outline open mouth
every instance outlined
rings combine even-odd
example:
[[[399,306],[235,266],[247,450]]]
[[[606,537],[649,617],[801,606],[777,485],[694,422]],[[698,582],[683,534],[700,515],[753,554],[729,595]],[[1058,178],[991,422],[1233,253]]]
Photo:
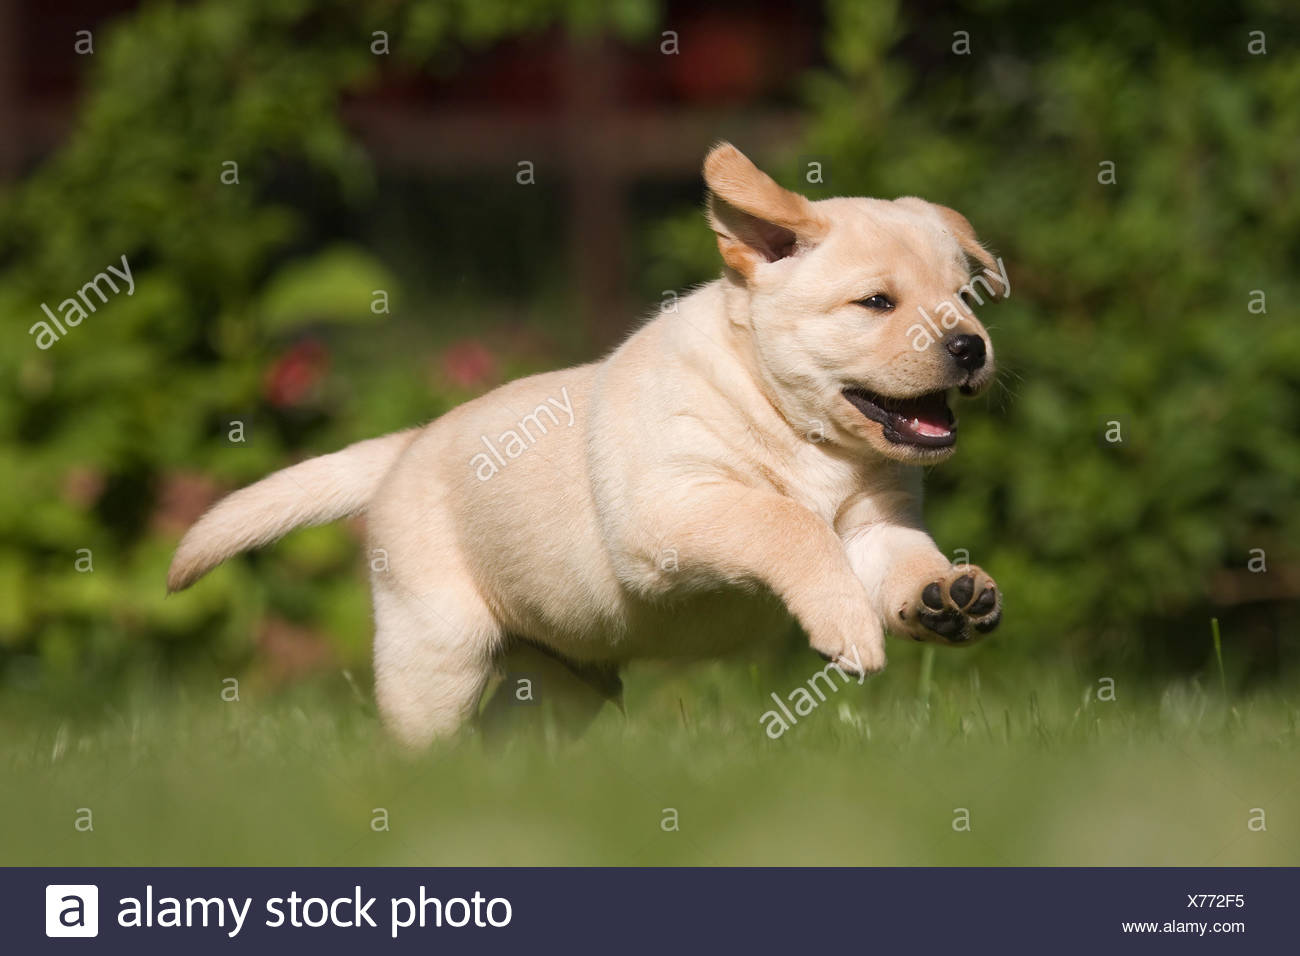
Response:
[[[844,397],[866,417],[882,425],[885,437],[894,443],[924,447],[947,447],[955,444],[957,424],[948,405],[946,391],[938,391],[909,398],[893,398],[880,395],[859,387],[850,387],[843,390]]]

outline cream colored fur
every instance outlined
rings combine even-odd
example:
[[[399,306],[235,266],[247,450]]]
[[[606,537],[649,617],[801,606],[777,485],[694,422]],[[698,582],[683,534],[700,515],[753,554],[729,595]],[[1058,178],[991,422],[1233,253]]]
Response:
[[[975,639],[969,624],[995,625],[1002,605],[990,578],[976,567],[952,567],[922,528],[920,469],[951,452],[897,444],[841,394],[852,384],[900,399],[961,385],[975,392],[992,376],[993,360],[973,374],[956,368],[941,342],[918,352],[908,331],[922,308],[949,298],[969,279],[968,258],[992,263],[959,213],[918,200],[831,199],[813,202],[783,189],[725,143],[705,160],[712,221],[726,273],[650,321],[601,362],[513,381],[417,429],[366,442],[286,469],[221,501],[189,531],[175,555],[168,587],[182,589],[231,554],[267,543],[294,528],[366,510],[371,549],[384,549],[388,568],[373,573],[376,693],[384,719],[400,739],[418,745],[455,731],[473,710],[507,643],[521,638],[579,666],[614,668],[634,658],[710,655],[781,632],[793,614],[815,649],[852,672],[876,672],[885,666],[885,630],[924,640]],[[921,593],[937,582],[947,618],[961,633],[937,634]],[[889,314],[868,311],[858,301],[885,292],[897,303]],[[972,314],[954,331],[988,337]],[[975,614],[976,596],[988,592],[997,606]]]

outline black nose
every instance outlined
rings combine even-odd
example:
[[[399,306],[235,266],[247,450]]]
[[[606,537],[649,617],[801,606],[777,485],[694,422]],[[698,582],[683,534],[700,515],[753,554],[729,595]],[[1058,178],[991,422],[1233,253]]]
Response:
[[[958,366],[969,371],[976,371],[985,364],[986,354],[986,346],[983,338],[977,335],[959,334],[948,338],[945,342],[945,346]]]

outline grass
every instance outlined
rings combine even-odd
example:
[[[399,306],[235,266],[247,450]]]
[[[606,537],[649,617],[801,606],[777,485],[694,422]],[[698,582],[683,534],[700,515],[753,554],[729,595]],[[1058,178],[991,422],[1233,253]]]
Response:
[[[1192,679],[1155,686],[1116,676],[1114,700],[1099,699],[1097,679],[1066,668],[1013,666],[986,654],[922,651],[894,644],[891,668],[864,686],[841,686],[775,741],[765,737],[759,715],[814,674],[820,662],[803,654],[780,666],[722,662],[682,669],[635,668],[628,679],[626,717],[609,707],[581,739],[562,742],[540,708],[517,708],[517,726],[500,738],[471,735],[412,758],[389,745],[367,701],[338,676],[272,694],[247,684],[238,703],[221,702],[219,679],[177,686],[141,685],[110,703],[88,705],[74,718],[65,707],[10,696],[0,708],[0,863],[11,865],[500,865],[831,864],[854,865],[1281,865],[1300,860],[1300,706],[1294,697],[1267,691],[1232,700]],[[74,824],[82,807],[92,810],[94,832],[79,832]],[[1251,831],[1247,821],[1263,807],[1267,831]],[[970,831],[954,830],[960,807],[969,811]],[[387,812],[388,831],[372,829],[378,807]]]

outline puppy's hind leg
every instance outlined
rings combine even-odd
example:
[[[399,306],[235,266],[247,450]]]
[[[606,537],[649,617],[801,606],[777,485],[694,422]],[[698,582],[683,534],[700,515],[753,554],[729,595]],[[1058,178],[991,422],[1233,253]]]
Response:
[[[376,626],[374,653],[377,704],[387,727],[403,743],[418,748],[456,732],[475,709],[492,670],[494,657],[501,640],[500,628],[468,579],[442,581],[437,588],[419,594],[405,589],[401,582],[376,572],[373,591]]]

